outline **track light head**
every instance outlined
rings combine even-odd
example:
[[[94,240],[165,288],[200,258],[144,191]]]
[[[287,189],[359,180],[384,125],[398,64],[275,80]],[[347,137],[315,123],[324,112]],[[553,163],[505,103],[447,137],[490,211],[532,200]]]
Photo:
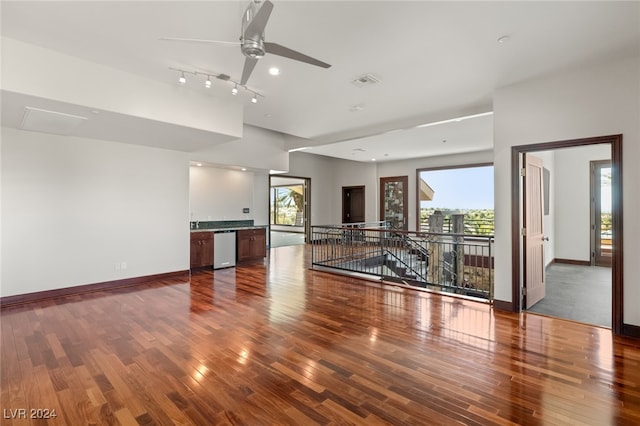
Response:
[[[179,73],[178,83],[181,85],[185,85],[187,81],[186,74],[190,74],[197,77],[199,76],[206,77],[204,84],[205,88],[209,89],[213,87],[212,77],[234,85],[231,91],[232,95],[237,96],[240,90],[241,89],[253,95],[250,101],[254,104],[258,103],[258,96],[265,96],[232,79],[228,75],[222,74],[212,74],[205,72],[185,70],[176,68],[169,67],[169,69]]]

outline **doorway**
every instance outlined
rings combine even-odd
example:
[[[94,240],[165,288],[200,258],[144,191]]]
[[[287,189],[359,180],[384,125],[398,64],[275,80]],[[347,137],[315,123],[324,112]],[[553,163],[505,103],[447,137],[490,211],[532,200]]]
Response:
[[[525,160],[527,155],[575,147],[604,147],[610,154],[611,212],[610,239],[611,253],[611,268],[604,270],[605,275],[610,278],[608,288],[611,302],[609,311],[611,328],[615,334],[621,334],[623,330],[623,298],[622,205],[622,135],[599,137],[512,147],[512,249],[512,289],[513,311],[518,312],[529,306],[528,297],[528,280],[531,273],[528,268],[532,266],[539,267],[539,262],[526,258],[528,229],[524,226],[527,197],[526,180]],[[588,268],[590,264],[590,253],[586,252],[584,259],[564,259],[562,253],[556,253],[552,263],[545,257],[545,265],[561,265],[568,268]],[[557,170],[580,175],[587,185],[587,193],[585,197],[589,197],[589,162],[585,167],[586,171],[582,174],[570,163],[564,162]],[[595,283],[599,279],[594,275],[582,275],[582,287],[576,287],[579,295],[586,294],[585,283]],[[589,216],[580,238],[589,239]],[[562,238],[563,226],[556,229],[556,240]],[[563,273],[565,277],[569,276],[576,277],[576,270]],[[587,217],[590,213],[588,205],[591,200],[587,198],[585,208]],[[583,246],[572,241],[568,241],[568,245]],[[558,194],[557,199],[567,201],[562,196]],[[584,244],[588,248],[590,243],[586,240]],[[563,275],[554,271],[555,277]],[[550,179],[554,180],[554,175],[552,171]],[[556,173],[555,179],[562,179]],[[542,174],[542,182],[544,186],[544,174]],[[543,241],[547,234],[543,231]],[[575,206],[571,206],[565,209],[570,210]],[[598,272],[593,269],[588,272]]]
[[[269,199],[270,221],[270,248],[285,246],[306,244],[310,237],[310,200],[311,182],[309,178],[284,176],[270,176],[270,195]]]
[[[342,223],[360,223],[365,222],[365,186],[352,186],[348,187],[342,187]]]

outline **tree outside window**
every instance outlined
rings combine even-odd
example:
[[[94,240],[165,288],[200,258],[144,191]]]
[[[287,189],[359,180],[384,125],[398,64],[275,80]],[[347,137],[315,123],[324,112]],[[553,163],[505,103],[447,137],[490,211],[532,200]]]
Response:
[[[304,207],[303,185],[287,185],[285,186],[275,186],[271,188],[271,224],[278,225],[286,225],[295,226],[300,224],[298,218],[301,218]]]

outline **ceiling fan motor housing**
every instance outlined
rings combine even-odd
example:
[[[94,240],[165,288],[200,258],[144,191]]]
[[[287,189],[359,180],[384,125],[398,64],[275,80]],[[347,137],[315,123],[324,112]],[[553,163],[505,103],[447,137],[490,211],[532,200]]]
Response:
[[[259,59],[265,56],[265,52],[264,45],[262,39],[254,40],[243,39],[242,41],[241,50],[244,55],[248,57],[253,58]]]
[[[265,54],[265,49],[263,43],[264,33],[254,33],[255,30],[250,32],[247,31],[250,23],[251,23],[260,7],[259,2],[252,1],[248,6],[243,16],[242,22],[241,45],[241,50],[244,55],[250,58],[261,59]]]

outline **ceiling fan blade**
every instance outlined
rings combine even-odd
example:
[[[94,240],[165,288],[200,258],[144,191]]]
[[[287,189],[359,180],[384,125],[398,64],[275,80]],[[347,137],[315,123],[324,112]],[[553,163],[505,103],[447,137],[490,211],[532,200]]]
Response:
[[[256,40],[256,38],[261,37],[265,30],[266,25],[271,13],[273,9],[273,4],[270,0],[265,0],[262,4],[246,27],[243,36],[245,40]],[[245,13],[245,20],[247,16]]]
[[[265,51],[268,53],[284,57],[306,63],[324,68],[328,68],[332,66],[331,65],[306,55],[283,46],[276,43],[264,42]]]
[[[162,37],[158,40],[167,41],[190,42],[202,43],[215,44],[220,44],[239,45],[242,43],[238,42],[234,42],[222,41],[202,39],[184,38],[170,37]]]
[[[254,58],[246,57],[245,61],[242,75],[240,83],[241,85],[245,85],[249,78],[258,61],[258,59]]]

